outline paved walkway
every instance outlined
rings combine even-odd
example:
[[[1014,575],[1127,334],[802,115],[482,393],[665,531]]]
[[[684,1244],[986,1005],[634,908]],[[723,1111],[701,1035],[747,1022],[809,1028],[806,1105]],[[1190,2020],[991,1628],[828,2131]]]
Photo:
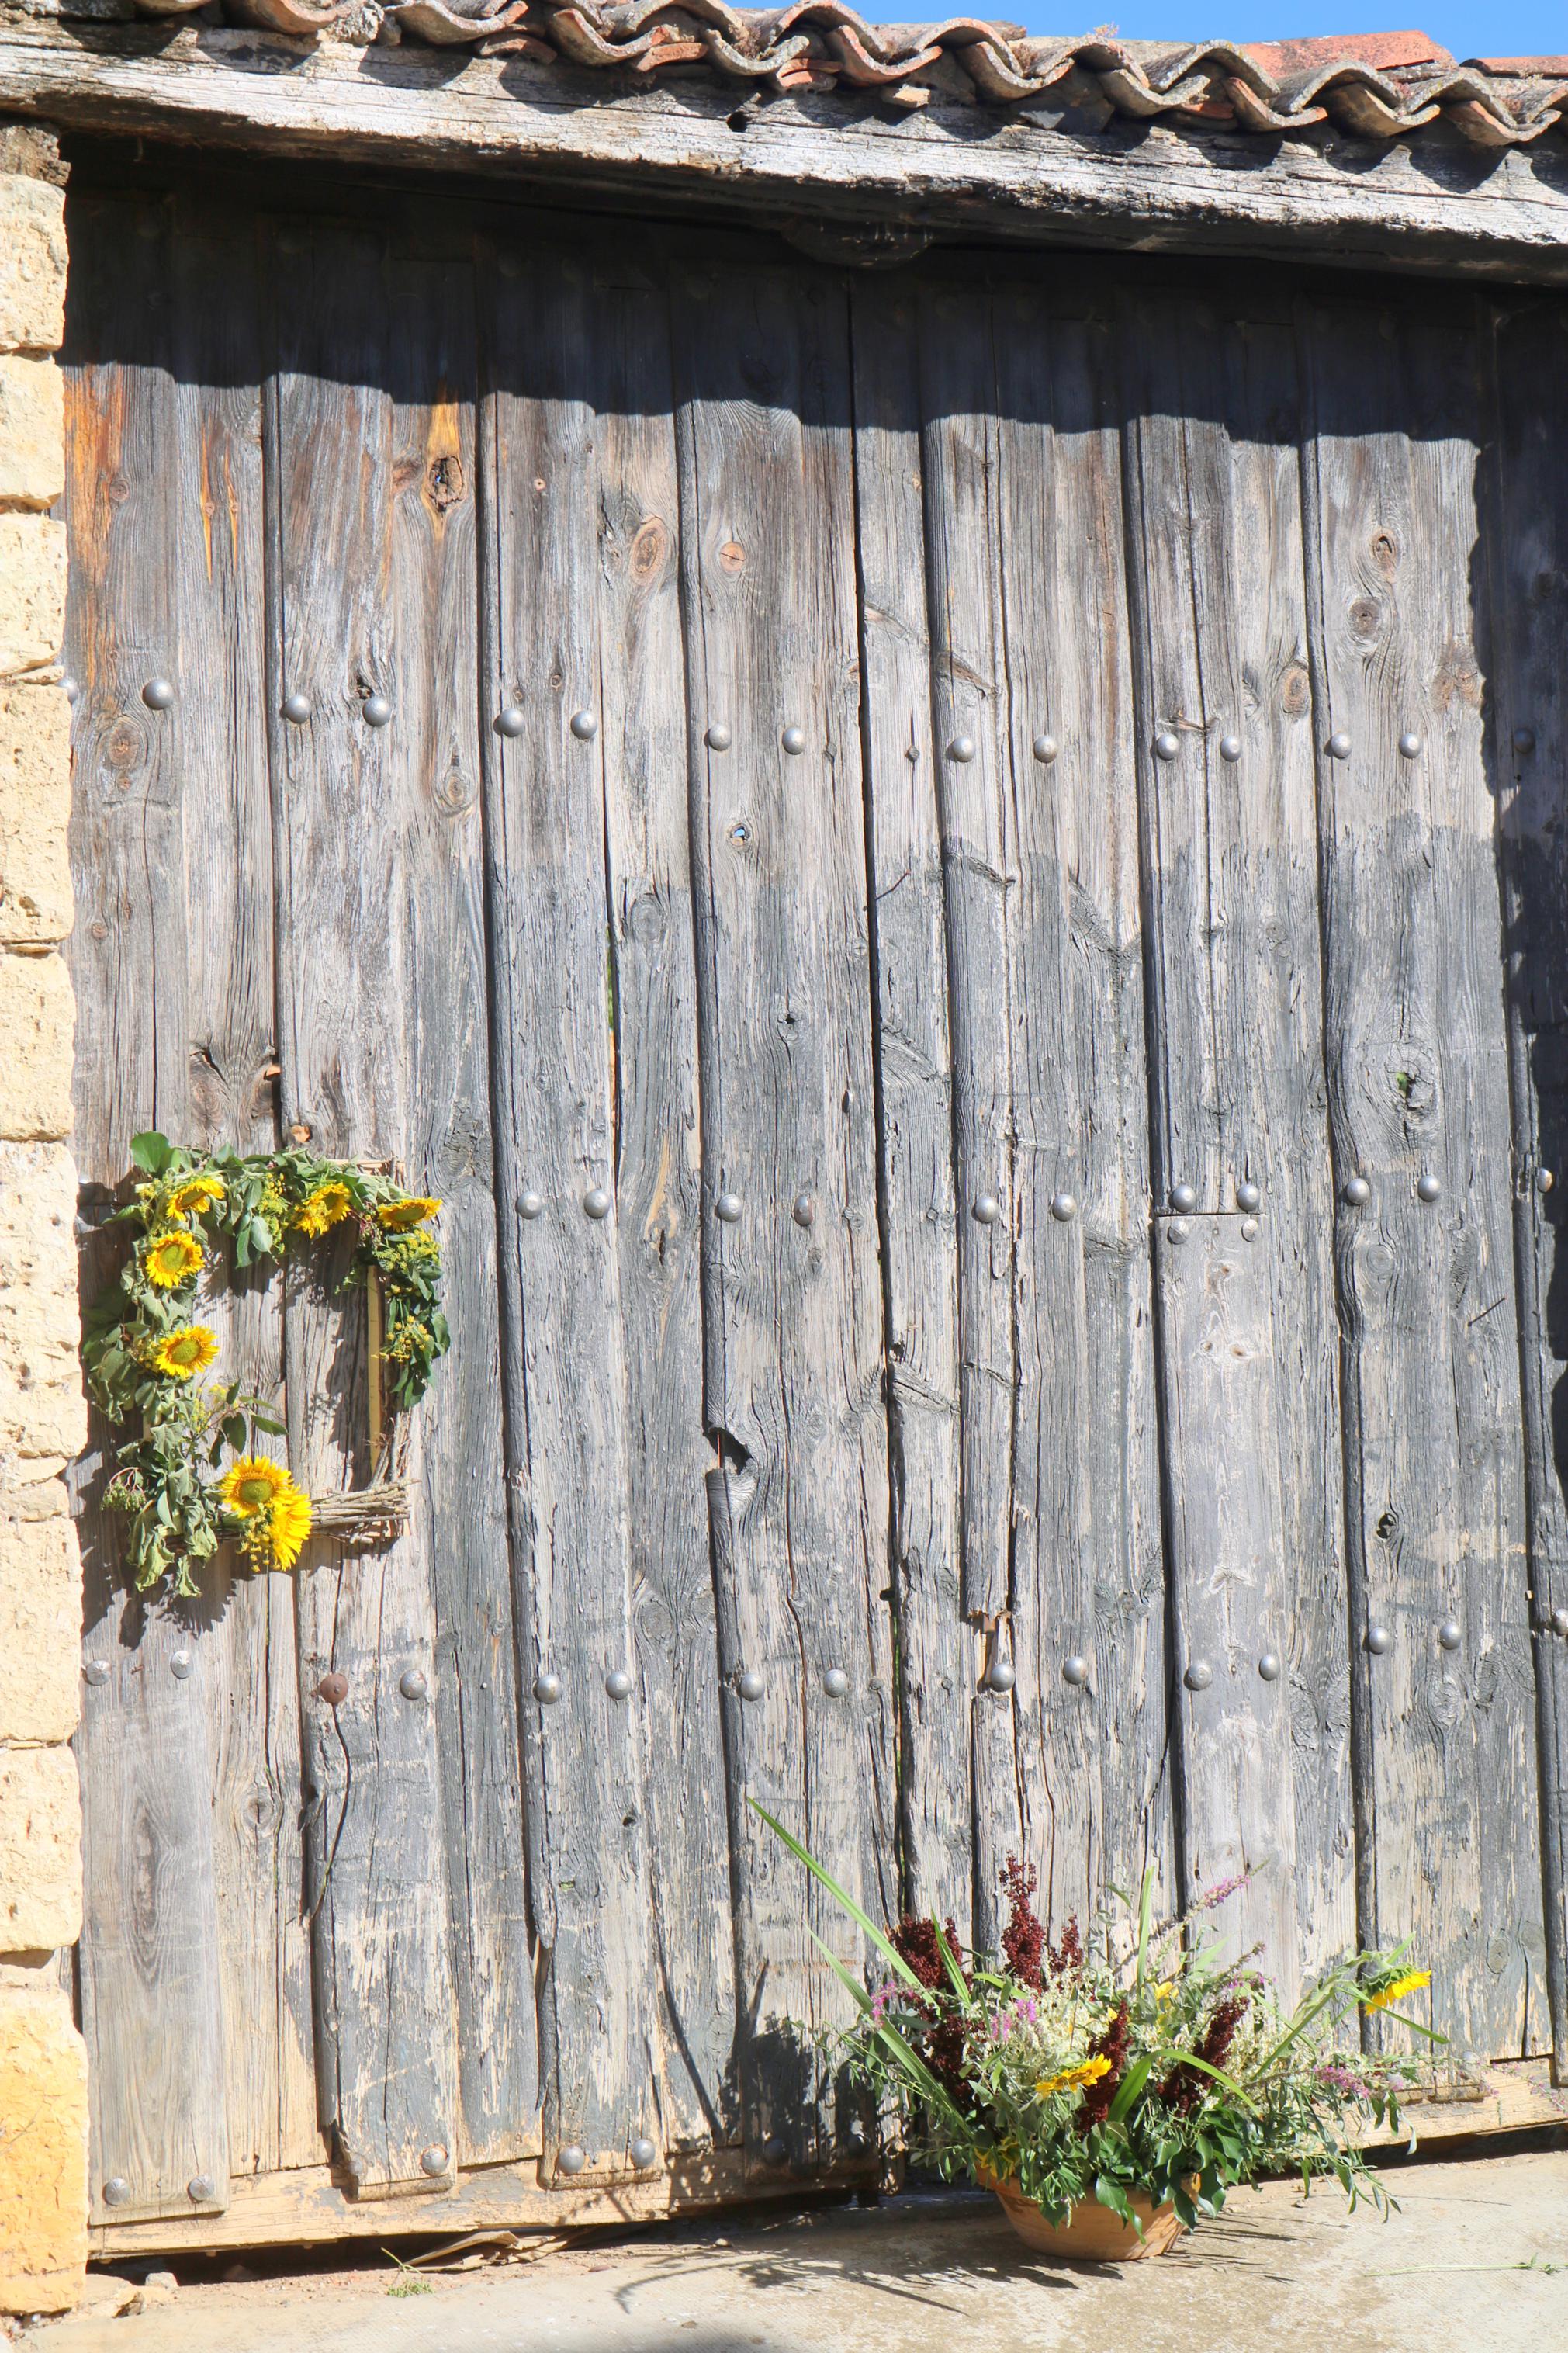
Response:
[[[871,2211],[831,2209],[755,2222],[674,2227],[616,2244],[563,2251],[517,2269],[431,2280],[429,2293],[389,2293],[389,2269],[181,2288],[173,2302],[132,2317],[75,2316],[29,2336],[40,2353],[1532,2353],[1568,2343],[1568,2150],[1411,2167],[1390,2178],[1403,2211],[1384,2225],[1370,2211],[1348,2216],[1336,2189],[1316,2191],[1308,2205],[1287,2184],[1237,2196],[1226,2214],[1163,2259],[1096,2274],[1055,2268],[1028,2257],[988,2198],[905,2195]]]

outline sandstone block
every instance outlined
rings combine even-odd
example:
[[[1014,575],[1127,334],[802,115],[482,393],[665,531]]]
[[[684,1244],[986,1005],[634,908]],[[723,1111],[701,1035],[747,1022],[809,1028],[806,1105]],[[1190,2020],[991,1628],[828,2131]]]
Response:
[[[40,510],[48,508],[61,496],[64,487],[64,379],[60,369],[49,354],[0,353],[0,503]]]
[[[57,685],[0,684],[0,946],[57,944],[68,935],[71,922],[71,892],[67,842],[69,799],[69,704]]]
[[[58,662],[63,637],[66,583],[66,531],[63,523],[43,514],[0,512],[0,680],[45,668]]]
[[[63,189],[31,176],[0,176],[0,349],[54,351],[63,341],[67,258]]]
[[[0,1144],[0,1457],[10,1458],[12,1484],[54,1478],[86,1442],[86,1416],[78,1352],[79,1309],[77,1257],[74,1239],[75,1173],[68,1153],[59,1145]],[[19,960],[0,957],[0,965]]]
[[[79,2300],[87,2254],[87,2084],[85,2052],[58,1983],[0,1987],[0,2311],[22,2314],[66,2311]]]
[[[80,1795],[75,1756],[68,1746],[0,1750],[0,1952],[48,1952],[75,1942],[81,1927]]]
[[[36,955],[13,951],[0,952],[0,1139],[10,1141],[58,1140],[68,1133],[72,1116],[71,1095],[74,1004],[68,974],[60,956],[53,951]]]
[[[0,1656],[13,1670],[0,1679],[0,1742],[57,1743],[68,1740],[75,1730],[79,1711],[81,1611],[79,1562],[75,1525],[63,1510],[47,1518],[25,1517],[12,1512],[0,1518]],[[65,1503],[64,1489],[56,1481],[47,1489]]]

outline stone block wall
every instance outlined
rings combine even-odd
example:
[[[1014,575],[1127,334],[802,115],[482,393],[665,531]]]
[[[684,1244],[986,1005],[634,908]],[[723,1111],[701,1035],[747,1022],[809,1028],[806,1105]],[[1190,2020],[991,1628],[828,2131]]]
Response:
[[[65,530],[56,512],[65,480],[60,367],[66,270],[63,171],[49,134],[0,122],[0,1655],[6,1666],[0,1682],[0,2312],[57,2312],[77,2300],[86,2255],[86,2064],[59,1963],[80,1926],[79,1790],[69,1740],[77,1721],[80,1638],[79,1570],[62,1473],[86,1436],[79,1364],[74,1172],[68,1145],[73,1016],[69,979],[59,950],[71,917],[66,834],[69,793],[68,711],[59,681],[65,590]]]

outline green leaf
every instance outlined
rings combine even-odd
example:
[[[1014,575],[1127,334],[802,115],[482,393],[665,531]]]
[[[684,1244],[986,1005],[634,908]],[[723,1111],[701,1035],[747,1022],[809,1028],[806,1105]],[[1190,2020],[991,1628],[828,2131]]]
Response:
[[[253,1430],[275,1436],[286,1436],[286,1424],[264,1413],[257,1412],[252,1417]]]
[[[971,1996],[961,1968],[942,1926],[933,1915],[932,1925],[939,1951],[955,1994],[961,2003],[968,2005]]]
[[[921,1990],[919,1978],[884,1934],[801,1843],[748,1792],[747,1802],[777,1836],[835,1899],[847,1915],[854,1919],[902,1981]]]
[[[173,1149],[167,1138],[156,1131],[141,1132],[132,1139],[129,1148],[132,1162],[145,1173],[156,1176],[163,1173],[173,1156]]]
[[[221,1426],[221,1433],[224,1442],[237,1452],[242,1451],[245,1445],[247,1426],[245,1417],[242,1413],[232,1413],[226,1416]]]
[[[1127,2116],[1142,2093],[1152,2067],[1152,2057],[1149,2054],[1143,2054],[1135,2060],[1124,2074],[1107,2113],[1107,2122],[1111,2125],[1120,2125]]]
[[[1262,2114],[1257,2104],[1234,2078],[1194,2052],[1176,2050],[1173,2055],[1184,2063],[1192,2066],[1218,2083],[1254,2116]]]
[[[1145,1978],[1147,1957],[1152,1928],[1154,1883],[1154,1872],[1152,1865],[1144,1873],[1140,1893],[1139,1927],[1135,1977],[1135,1986],[1141,1989]]]

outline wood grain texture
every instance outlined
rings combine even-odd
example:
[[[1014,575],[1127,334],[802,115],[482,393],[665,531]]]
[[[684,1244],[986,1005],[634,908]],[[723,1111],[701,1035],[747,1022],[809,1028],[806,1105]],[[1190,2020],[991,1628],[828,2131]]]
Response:
[[[1363,1176],[1371,1201],[1338,1208],[1337,1256],[1344,1345],[1348,1532],[1363,1841],[1362,1934],[1392,1941],[1410,1934],[1434,1971],[1433,2021],[1454,2038],[1454,2054],[1526,2053],[1545,2042],[1533,1685],[1526,1611],[1523,1473],[1511,1225],[1510,1131],[1493,830],[1472,598],[1480,407],[1475,315],[1458,299],[1422,319],[1347,303],[1302,310],[1311,407],[1304,459],[1309,602],[1319,746],[1342,731],[1350,756],[1318,753],[1328,1076],[1337,1182]],[[1364,1647],[1373,1622],[1393,1637],[1383,1656]],[[1452,1617],[1460,1645],[1442,1648],[1437,1629]],[[1442,1186],[1436,1202],[1417,1195],[1423,1175]],[[1396,749],[1405,731],[1421,739],[1414,758]]]
[[[964,104],[843,118],[842,101],[811,93],[775,100],[735,132],[736,91],[693,82],[648,90],[499,54],[320,46],[250,29],[65,24],[31,17],[0,27],[0,69],[10,111],[68,127],[286,158],[544,181],[553,195],[605,190],[636,206],[716,199],[767,227],[798,213],[852,224],[911,222],[965,238],[1257,256],[1268,267],[1309,256],[1326,264],[1562,281],[1568,278],[1567,195],[1557,141],[1549,138],[1487,163],[1460,142],[1244,139],[1240,162],[1229,125],[1212,139],[1192,126],[1146,138],[1056,133],[1052,113],[1029,111],[987,135],[993,117]]]
[[[278,357],[267,425],[273,542],[271,703],[280,1065],[285,1127],[326,1154],[391,1159],[418,1185],[426,1172],[411,1165],[442,1104],[449,1014],[435,1028],[426,1001],[432,955],[445,984],[461,959],[461,926],[433,941],[425,927],[460,906],[441,870],[419,873],[443,827],[440,798],[473,752],[452,733],[460,712],[420,652],[435,629],[476,608],[471,506],[453,504],[437,531],[424,508],[432,446],[459,428],[434,378],[409,381],[398,309],[415,291],[374,234],[276,227],[268,243]],[[458,2092],[442,1781],[435,1707],[399,1690],[405,1673],[437,1682],[436,1613],[427,1520],[380,1553],[357,1556],[314,1540],[296,1576],[306,1781],[307,1891],[313,1921],[318,2074],[323,2126],[357,2195],[440,2186],[420,2165],[426,2150],[458,2147]],[[332,1295],[349,1256],[342,1241],[289,1267],[284,1313],[289,1461],[301,1484],[327,1493],[366,1482],[368,1412],[363,1300]],[[333,1709],[317,1688],[329,1669],[347,1676],[348,1695]],[[279,713],[288,693],[308,697],[309,722],[291,725]],[[390,723],[372,728],[363,713],[372,693],[391,702]],[[425,365],[441,343],[439,312],[421,328]]]
[[[605,804],[604,674],[600,639],[597,424],[583,356],[595,348],[592,290],[581,258],[522,245],[482,251],[486,500],[481,590],[489,634],[485,652],[494,1084],[509,1496],[519,1654],[525,1685],[544,1672],[560,1676],[560,1700],[523,1699],[532,1915],[538,1944],[546,2180],[563,2145],[624,2168],[629,2141],[655,2130],[658,2071],[641,1694],[612,1697],[605,1678],[634,1670],[626,1335],[621,1300],[618,1180]],[[494,715],[506,707],[522,712],[521,734],[495,733]],[[572,732],[580,712],[595,732]]]
[[[1149,1160],[1142,947],[1131,741],[1133,722],[1112,323],[1080,271],[1064,269],[1053,282],[998,283],[989,319],[995,405],[1005,790],[1017,877],[1009,935],[1008,1013],[1013,1033],[1014,1313],[1017,1354],[1012,1506],[1013,1754],[999,1767],[1019,1792],[1025,1852],[1037,1867],[1056,1928],[1154,1871],[1159,1902],[1174,1898],[1164,1666],[1165,1575],[1162,1549],[1148,1222]],[[1089,1662],[1087,1683],[1068,1684],[1063,1668],[1073,1656]],[[1055,757],[1038,756],[1042,734],[1056,743]]]
[[[1558,2081],[1568,2079],[1568,1643],[1552,1615],[1568,1609],[1568,1261],[1561,1241],[1568,1182],[1568,844],[1564,826],[1564,758],[1568,746],[1568,686],[1563,661],[1568,610],[1568,512],[1551,405],[1539,397],[1568,364],[1568,324],[1559,302],[1505,308],[1493,319],[1489,409],[1496,433],[1494,463],[1482,480],[1490,608],[1491,758],[1499,801],[1512,1094],[1515,1253],[1519,1282],[1531,1620],[1537,1694],[1548,1995]]]
[[[187,597],[199,632],[203,585],[196,547],[181,533],[183,493],[198,452],[167,364],[142,367],[149,294],[161,285],[172,237],[167,204],[137,206],[122,246],[93,238],[72,296],[69,514],[78,563],[68,624],[68,655],[78,680],[71,854],[79,920],[69,955],[83,1048],[78,1065],[74,1153],[100,1217],[128,1165],[131,1136],[156,1124],[177,1135],[190,1116],[188,1007],[205,943],[185,919],[184,880],[187,853],[202,859],[206,757],[222,725],[222,692],[184,657]],[[85,1916],[79,1957],[82,2023],[91,2059],[89,2211],[95,2221],[193,2212],[187,2183],[205,2176],[216,2208],[226,2202],[229,2172],[207,1647],[198,1648],[189,1613],[128,1592],[120,1522],[100,1505],[117,1438],[94,1414],[88,1449],[72,1475],[84,1543],[84,1658],[109,1670],[102,1685],[84,1682],[77,1752],[82,1784]],[[97,1234],[83,1253],[83,1294],[90,1299],[114,1271],[121,1241]],[[141,690],[155,675],[178,683],[172,710],[150,711]],[[193,1672],[174,1673],[175,1652],[192,1654]],[[126,2188],[111,2205],[103,2195],[110,2178]]]
[[[1165,1384],[1173,1435],[1213,1455],[1200,1484],[1226,1505],[1220,1525],[1193,1512],[1196,1464],[1172,1458],[1186,1502],[1174,1514],[1176,1592],[1185,1619],[1177,1667],[1197,1643],[1218,1678],[1207,1695],[1188,1698],[1188,1870],[1209,1882],[1255,1870],[1230,1909],[1244,1945],[1261,1936],[1283,1985],[1345,1947],[1353,1930],[1345,1607],[1327,1109],[1323,1091],[1315,809],[1300,508],[1296,356],[1289,314],[1173,299],[1123,311],[1144,854],[1149,907],[1156,1194],[1167,1209],[1180,1184],[1196,1194],[1195,1250],[1215,1280],[1198,1288],[1191,1260],[1171,1253]],[[1255,1838],[1246,1864],[1230,1848],[1240,1820],[1204,1820],[1198,1786],[1244,1795]],[[1232,1366],[1246,1410],[1226,1411],[1213,1347],[1236,1307]],[[1221,1715],[1247,1767],[1208,1779]],[[1245,1187],[1257,1187],[1255,1232],[1240,1242],[1231,1217]],[[1271,1685],[1257,1667],[1271,1651],[1284,1670]],[[1244,1505],[1260,1515],[1249,1533],[1233,1516]],[[1222,1418],[1205,1429],[1198,1395]]]
[[[748,1798],[768,1806],[875,1915],[896,1909],[886,1455],[869,972],[858,717],[847,320],[840,284],[801,269],[743,271],[717,264],[679,272],[674,290],[702,1096],[706,1419],[719,1458],[710,1480],[742,2010],[750,2034],[742,2063],[746,2146],[761,2164],[820,2165],[858,2114],[859,2094],[827,2095],[821,2058],[802,2035],[843,2017],[846,2000],[807,1938],[808,1926],[847,1962],[861,1960],[856,1932],[750,1811]],[[734,1223],[716,1215],[726,1193],[740,1206]],[[847,1679],[838,1696],[823,1681],[835,1668]]]
[[[633,1630],[639,1677],[655,1970],[662,2028],[661,2147],[672,2152],[737,2138],[736,1993],[714,1599],[704,1483],[712,1455],[702,1420],[701,1140],[676,459],[668,300],[658,257],[639,257],[623,238],[587,253],[595,317],[591,394],[596,408],[599,620],[612,979],[621,1308],[628,1377],[627,1431]]]
[[[925,565],[917,294],[874,280],[852,294],[858,556],[860,577],[861,723],[874,974],[893,1587],[898,1631],[900,1851],[905,1900],[915,1910],[953,1919],[965,1940],[973,1935],[972,1716],[978,1655],[974,1634],[963,1622],[959,1567],[959,1363],[956,1225],[942,839],[936,783]]]

